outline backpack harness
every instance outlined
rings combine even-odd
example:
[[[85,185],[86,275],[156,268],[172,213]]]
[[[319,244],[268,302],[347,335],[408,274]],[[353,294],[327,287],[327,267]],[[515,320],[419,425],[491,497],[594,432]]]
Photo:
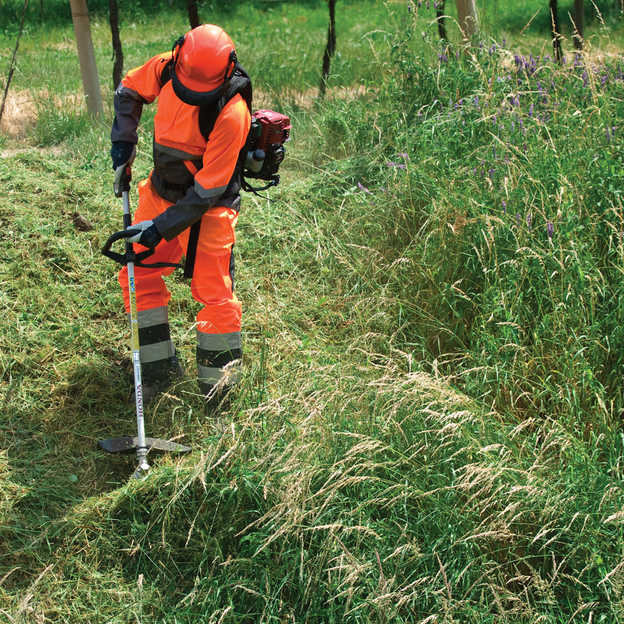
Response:
[[[207,142],[219,115],[228,102],[239,93],[243,99],[252,117],[252,122],[247,141],[240,153],[234,175],[239,175],[242,189],[255,194],[278,184],[280,179],[277,171],[285,155],[283,144],[289,137],[290,123],[288,117],[272,111],[258,111],[252,114],[252,86],[250,77],[236,59],[233,73],[224,86],[221,94],[216,102],[199,106],[199,130]],[[201,219],[191,226],[184,270],[184,277],[192,278],[200,229]],[[160,81],[161,88],[173,78],[175,59],[171,58],[162,70]],[[261,179],[269,182],[263,187],[252,187],[244,177]]]

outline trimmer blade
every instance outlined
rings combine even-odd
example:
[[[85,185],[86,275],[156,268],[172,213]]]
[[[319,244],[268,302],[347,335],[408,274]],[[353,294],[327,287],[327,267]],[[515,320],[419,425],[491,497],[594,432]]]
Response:
[[[101,448],[110,453],[126,453],[135,451],[138,446],[138,437],[123,436],[122,437],[100,440],[99,439],[98,444]],[[187,453],[191,451],[190,447],[170,441],[148,437],[146,439],[146,445],[150,451],[153,450],[165,452]]]

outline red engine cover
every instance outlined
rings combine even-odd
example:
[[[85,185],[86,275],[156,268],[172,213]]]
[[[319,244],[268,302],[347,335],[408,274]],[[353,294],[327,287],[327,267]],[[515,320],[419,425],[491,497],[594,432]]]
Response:
[[[280,113],[269,110],[260,110],[253,113],[253,118],[261,124],[262,130],[258,143],[257,148],[261,149],[266,151],[267,146],[276,144],[281,145],[288,139],[291,126],[289,117]]]

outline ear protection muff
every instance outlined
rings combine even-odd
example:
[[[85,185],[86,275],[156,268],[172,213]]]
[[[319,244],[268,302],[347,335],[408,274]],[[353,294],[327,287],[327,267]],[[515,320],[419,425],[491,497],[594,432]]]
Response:
[[[177,63],[180,50],[185,40],[186,35],[183,35],[177,39],[173,44],[172,49],[172,57],[174,61],[174,67]]]
[[[238,63],[236,52],[233,49],[230,54],[229,59],[228,65],[225,72],[224,79],[224,83],[230,80],[234,74]]]

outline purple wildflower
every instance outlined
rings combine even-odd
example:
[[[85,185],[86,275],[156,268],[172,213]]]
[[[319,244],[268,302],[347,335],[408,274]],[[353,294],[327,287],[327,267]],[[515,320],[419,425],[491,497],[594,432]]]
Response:
[[[547,234],[549,239],[551,239],[553,238],[554,230],[554,225],[553,223],[549,221],[547,224]]]
[[[530,229],[532,224],[532,217],[531,213],[528,213],[526,217],[526,223],[528,228]]]
[[[504,214],[506,214],[507,210],[507,204],[505,200],[502,200],[502,206]]]
[[[365,193],[372,194],[370,190],[359,182],[357,184],[358,189],[364,192]]]

